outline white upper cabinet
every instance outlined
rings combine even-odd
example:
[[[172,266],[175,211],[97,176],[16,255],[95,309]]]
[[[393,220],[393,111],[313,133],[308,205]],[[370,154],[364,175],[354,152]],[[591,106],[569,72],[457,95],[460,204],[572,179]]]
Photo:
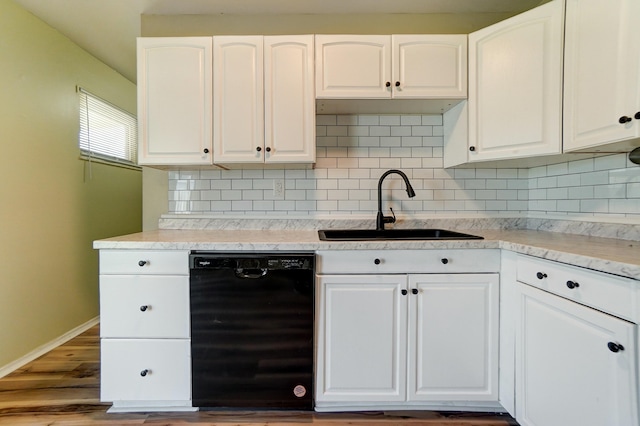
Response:
[[[392,96],[396,98],[467,98],[467,35],[392,35],[393,55],[392,83],[393,87]]]
[[[567,0],[566,18],[564,108],[564,151],[571,151],[640,137],[640,50],[637,45],[640,35],[640,3],[636,0]]]
[[[212,110],[212,37],[181,37],[179,38],[139,38],[137,42],[137,59],[138,69],[137,80],[138,102],[139,146],[138,163],[143,165],[212,164],[211,148],[212,140],[211,116]]]
[[[469,35],[469,109],[468,162],[482,161],[561,153],[562,71],[563,44],[563,1],[556,0],[473,33]]]
[[[392,98],[465,98],[467,93],[466,84],[467,79],[466,54],[467,38],[463,35],[316,35],[316,94],[317,98],[358,99],[375,98],[379,99]]]
[[[218,164],[242,163],[313,163],[315,159],[315,113],[313,77],[313,36],[216,36],[213,43],[214,53],[214,162]]]
[[[315,163],[315,101],[314,68],[314,40],[312,35],[301,35],[299,36],[265,36],[264,43],[265,134],[265,162],[274,163]]]
[[[315,35],[316,47],[316,97],[321,98],[388,98],[390,94],[391,76],[391,41],[389,36],[381,35]]]
[[[216,36],[213,43],[214,53],[214,159],[215,163],[234,162],[264,162],[264,97],[263,74],[263,36]]]

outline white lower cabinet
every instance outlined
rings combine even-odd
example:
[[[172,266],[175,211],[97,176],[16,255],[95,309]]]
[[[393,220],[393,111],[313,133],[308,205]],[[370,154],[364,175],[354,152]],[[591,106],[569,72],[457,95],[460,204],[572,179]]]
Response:
[[[407,275],[332,275],[320,277],[318,281],[320,316],[318,341],[316,401],[366,402],[383,401],[404,401],[406,397],[406,370],[407,298],[400,293],[406,288]]]
[[[100,250],[101,377],[101,401],[113,402],[110,412],[159,410],[168,411],[191,410],[191,373],[188,251],[155,250]]]
[[[631,280],[547,261],[520,255],[518,259],[518,280],[516,294],[518,309],[515,331],[515,384],[516,418],[522,426],[638,426],[637,357],[637,324],[606,313],[615,306],[601,308],[606,312],[585,305],[606,300],[610,292],[620,292],[627,288],[627,300],[633,301],[636,293]],[[558,294],[568,291],[573,294]]]
[[[499,283],[498,274],[427,274],[423,275],[408,275],[409,298],[408,379],[408,399],[412,401],[498,401],[498,365]]]
[[[319,274],[317,280],[318,303],[317,326],[316,407],[320,410],[342,407],[365,408],[369,406],[404,408],[439,405],[498,402],[498,293],[499,277],[497,273],[468,274]]]

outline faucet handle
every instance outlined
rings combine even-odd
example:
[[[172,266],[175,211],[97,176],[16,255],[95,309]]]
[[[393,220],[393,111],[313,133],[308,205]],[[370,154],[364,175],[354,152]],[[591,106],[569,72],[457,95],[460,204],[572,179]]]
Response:
[[[395,223],[396,221],[396,217],[394,212],[393,211],[392,207],[390,207],[390,210],[393,216],[384,216],[382,217],[383,223]]]

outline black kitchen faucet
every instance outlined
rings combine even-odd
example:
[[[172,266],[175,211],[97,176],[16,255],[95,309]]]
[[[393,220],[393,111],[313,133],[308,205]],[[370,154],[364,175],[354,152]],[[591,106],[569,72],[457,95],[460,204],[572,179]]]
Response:
[[[416,195],[412,187],[406,174],[399,170],[391,169],[382,174],[379,180],[378,185],[378,209],[376,223],[376,230],[384,230],[384,223],[395,223],[396,219],[392,209],[391,210],[393,216],[384,216],[382,212],[382,192],[381,188],[383,180],[390,174],[396,174],[400,175],[403,179],[405,183],[408,196],[412,198]]]

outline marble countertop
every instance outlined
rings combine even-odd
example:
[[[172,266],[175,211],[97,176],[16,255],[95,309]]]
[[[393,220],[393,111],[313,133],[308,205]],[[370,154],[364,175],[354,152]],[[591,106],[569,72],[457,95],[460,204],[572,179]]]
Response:
[[[132,234],[95,241],[94,248],[101,249],[189,250],[232,251],[302,251],[367,249],[374,250],[423,249],[448,249],[499,248],[640,280],[640,241],[626,240],[530,230],[460,230],[484,237],[484,240],[406,241],[320,241],[316,230],[228,230],[193,230],[183,229],[175,230],[163,229]]]

